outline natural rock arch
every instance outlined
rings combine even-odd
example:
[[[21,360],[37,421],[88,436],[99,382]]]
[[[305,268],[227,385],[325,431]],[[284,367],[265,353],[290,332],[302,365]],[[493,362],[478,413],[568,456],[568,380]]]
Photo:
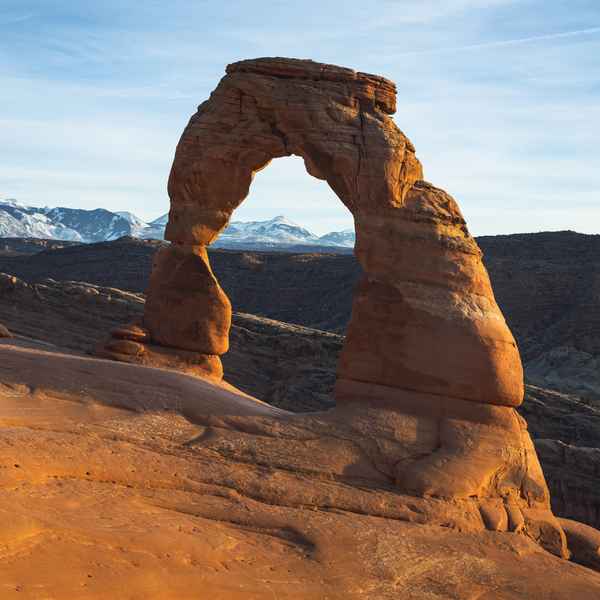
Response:
[[[338,371],[337,401],[353,394],[362,383],[438,394],[477,402],[515,406],[522,400],[522,370],[515,342],[497,306],[478,249],[453,198],[425,182],[413,145],[389,117],[396,109],[396,85],[381,77],[305,60],[283,59],[258,59],[229,64],[226,76],[192,117],[179,142],[168,185],[171,207],[165,237],[173,243],[159,252],[153,269],[144,320],[152,341],[159,346],[182,350],[175,361],[220,378],[222,373],[218,356],[227,351],[232,307],[210,269],[206,248],[227,224],[233,211],[246,198],[254,174],[275,158],[296,154],[304,159],[308,173],[326,181],[354,216],[357,238],[355,253],[365,273],[354,297],[352,317]],[[370,396],[390,393],[370,387]]]
[[[318,439],[332,435],[326,446],[334,474],[353,473],[371,485],[393,487],[402,518],[471,530],[522,531],[559,556],[567,556],[565,535],[551,513],[547,486],[525,424],[513,408],[523,401],[523,374],[518,349],[496,303],[479,248],[469,234],[457,204],[448,194],[423,181],[421,167],[411,143],[388,116],[395,111],[395,85],[383,78],[338,67],[294,59],[259,59],[230,64],[225,78],[189,122],[178,145],[169,181],[171,207],[166,236],[171,243],[156,254],[142,323],[117,329],[101,353],[118,360],[172,368],[220,381],[223,375],[219,356],[227,351],[232,306],[211,270],[206,248],[227,224],[232,213],[247,195],[253,174],[274,158],[294,154],[303,157],[308,173],[327,181],[354,216],[357,238],[355,253],[365,273],[355,293],[352,315],[340,361],[335,393],[338,407],[326,413],[239,423],[236,417],[221,419],[211,438],[230,434],[217,431],[232,429],[236,441],[248,431],[262,432],[277,446],[276,457],[286,456],[292,438],[303,448],[306,432],[316,428]],[[313,492],[296,499],[303,504],[331,506],[332,497],[317,498]],[[268,496],[272,487],[254,491]],[[242,455],[248,444],[239,442]],[[344,444],[352,439],[352,451]]]

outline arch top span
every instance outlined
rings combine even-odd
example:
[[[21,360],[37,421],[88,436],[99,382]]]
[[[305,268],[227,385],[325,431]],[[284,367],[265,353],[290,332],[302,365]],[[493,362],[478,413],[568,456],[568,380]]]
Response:
[[[191,118],[178,145],[168,184],[172,207],[165,237],[170,241],[194,245],[209,245],[227,224],[233,211],[247,196],[253,175],[275,158],[292,155],[302,156],[309,174],[326,181],[353,214],[378,212],[401,205],[406,194],[415,181],[422,179],[422,170],[413,146],[389,116],[395,111],[396,86],[384,78],[334,66],[299,59],[263,58],[233,63],[227,67],[227,72],[209,98]]]
[[[329,82],[342,83],[353,87],[353,96],[359,100],[374,104],[384,112],[390,115],[396,113],[396,99],[397,91],[395,83],[381,76],[357,71],[349,68],[308,60],[289,58],[274,57],[243,60],[230,64],[226,68],[226,74],[239,73],[251,73],[284,79],[293,79],[317,82]]]

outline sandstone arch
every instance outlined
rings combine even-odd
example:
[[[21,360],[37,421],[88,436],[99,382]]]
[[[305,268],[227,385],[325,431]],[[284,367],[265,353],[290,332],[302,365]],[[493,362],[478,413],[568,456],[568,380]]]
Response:
[[[412,144],[389,117],[395,110],[395,84],[382,78],[338,67],[294,59],[258,59],[231,64],[219,85],[190,121],[179,143],[169,180],[171,207],[166,236],[172,243],[157,253],[149,287],[143,323],[115,330],[102,354],[119,360],[172,368],[220,381],[223,373],[219,356],[227,351],[232,306],[211,271],[206,248],[226,225],[232,213],[247,195],[253,174],[277,157],[295,154],[303,157],[308,173],[325,180],[354,215],[357,238],[355,253],[365,273],[355,294],[352,316],[338,370],[336,409],[322,415],[284,415],[277,421],[260,419],[252,423],[223,418],[208,440],[233,439],[242,460],[249,447],[262,452],[260,439],[275,440],[278,450],[264,458],[267,465],[303,448],[306,431],[315,431],[315,439],[326,440],[323,453],[332,456],[322,467],[328,476],[352,473],[370,485],[388,487],[413,499],[400,511],[405,519],[470,529],[523,532],[556,554],[567,556],[564,534],[551,513],[547,486],[525,424],[514,409],[523,398],[523,375],[518,349],[496,303],[478,246],[469,234],[457,204],[447,193],[425,182]],[[332,506],[331,496],[316,497],[311,489],[297,499],[302,504]],[[274,488],[257,484],[253,493],[269,497]],[[260,433],[256,439],[240,442],[248,431]],[[290,492],[277,490],[277,499]]]
[[[357,236],[356,255],[365,273],[355,297],[351,323],[339,368],[338,402],[353,393],[354,382],[438,394],[477,402],[515,406],[522,400],[521,364],[514,340],[497,306],[478,249],[453,198],[425,182],[413,145],[390,118],[396,107],[396,85],[381,77],[309,61],[286,59],[259,59],[233,63],[215,90],[192,117],[179,142],[168,185],[171,205],[166,237],[173,244],[159,253],[153,272],[144,321],[154,344],[180,350],[178,360],[219,378],[222,373],[218,356],[227,351],[231,306],[211,271],[205,249],[227,224],[233,211],[247,196],[253,175],[273,159],[294,154],[303,157],[308,173],[326,181],[354,216]]]

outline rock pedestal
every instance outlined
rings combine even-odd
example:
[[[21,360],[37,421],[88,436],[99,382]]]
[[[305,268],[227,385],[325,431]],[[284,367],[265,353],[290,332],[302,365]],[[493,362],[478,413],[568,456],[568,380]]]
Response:
[[[228,350],[231,321],[231,304],[211,271],[205,246],[195,245],[173,244],[156,252],[150,281],[143,322],[123,327],[112,332],[112,339],[99,350],[100,355],[118,360],[177,370],[190,374],[220,380],[224,374],[219,356]]]

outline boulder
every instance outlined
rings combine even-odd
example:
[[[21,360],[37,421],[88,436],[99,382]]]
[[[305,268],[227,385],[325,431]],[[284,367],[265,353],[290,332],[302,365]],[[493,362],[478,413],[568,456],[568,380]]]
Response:
[[[572,520],[561,518],[559,520],[567,538],[572,560],[584,566],[600,571],[600,531],[587,525]]]

